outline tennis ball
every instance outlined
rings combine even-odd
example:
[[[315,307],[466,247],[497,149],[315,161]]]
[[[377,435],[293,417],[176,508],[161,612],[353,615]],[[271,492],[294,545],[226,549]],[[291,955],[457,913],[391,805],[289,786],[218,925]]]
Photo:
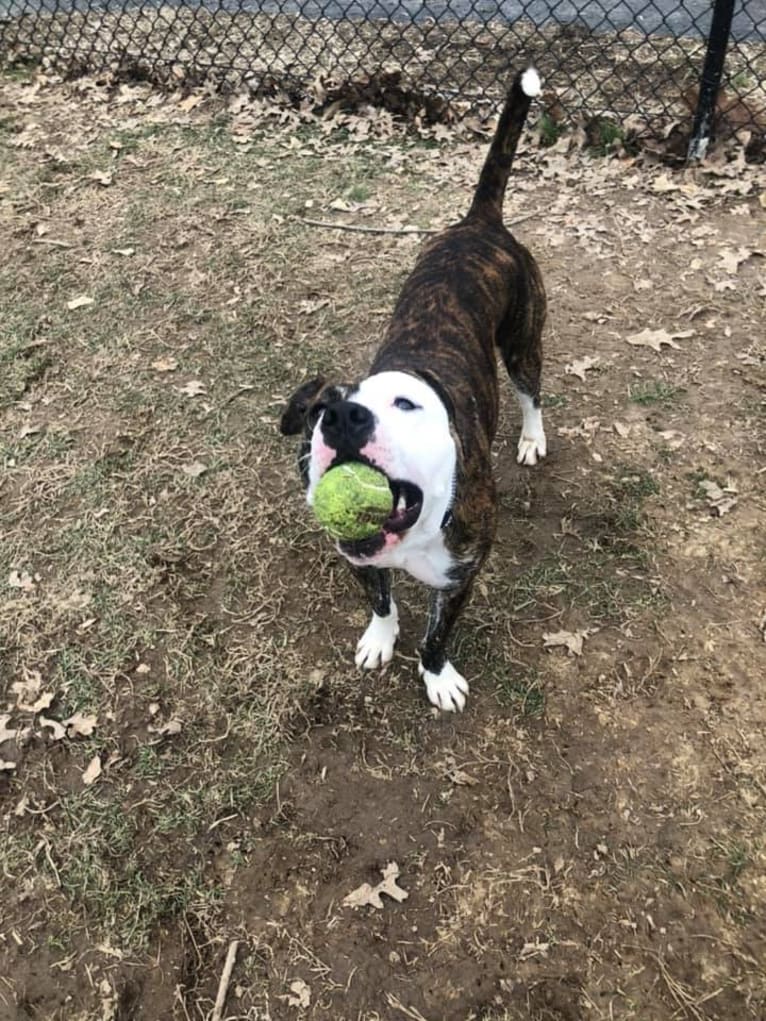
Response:
[[[318,522],[336,539],[353,541],[371,537],[381,530],[382,525],[393,509],[393,499],[386,475],[362,463],[349,462],[329,470],[322,476],[314,492],[313,509]]]

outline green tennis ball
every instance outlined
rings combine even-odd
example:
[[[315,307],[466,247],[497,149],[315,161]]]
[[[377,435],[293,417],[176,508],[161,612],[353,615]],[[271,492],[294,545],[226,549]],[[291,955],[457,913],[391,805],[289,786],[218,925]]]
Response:
[[[362,463],[349,462],[329,470],[322,476],[314,492],[313,509],[318,522],[336,539],[353,541],[371,537],[380,531],[383,524],[393,509],[393,497],[386,475]]]

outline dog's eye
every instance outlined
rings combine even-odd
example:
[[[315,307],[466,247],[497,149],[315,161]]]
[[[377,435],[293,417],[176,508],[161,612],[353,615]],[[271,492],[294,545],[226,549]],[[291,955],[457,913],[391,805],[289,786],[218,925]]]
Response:
[[[418,409],[420,406],[416,404],[407,398],[403,397],[398,397],[393,402],[394,406],[403,411],[412,411]]]

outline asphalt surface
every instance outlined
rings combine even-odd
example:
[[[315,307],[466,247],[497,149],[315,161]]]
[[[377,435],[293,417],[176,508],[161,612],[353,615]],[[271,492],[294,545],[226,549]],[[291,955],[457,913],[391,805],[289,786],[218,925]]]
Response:
[[[277,3],[270,0],[242,0],[247,10],[280,11],[335,18],[375,17],[400,21],[418,21],[430,18],[437,20],[473,20],[484,21],[499,18],[511,23],[525,17],[540,26],[553,22],[564,24],[578,23],[597,32],[608,32],[618,28],[634,27],[648,34],[695,37],[706,36],[712,15],[713,0],[529,0],[523,3],[516,0],[425,0],[327,0]],[[737,0],[731,35],[736,39],[760,39],[766,42],[766,0]]]
[[[294,13],[309,17],[326,17],[338,20],[346,18],[376,18],[407,22],[431,19],[438,21],[503,19],[511,23],[524,17],[541,26],[554,22],[561,24],[579,24],[596,32],[609,32],[620,28],[633,27],[647,33],[667,36],[704,37],[709,27],[713,4],[712,0],[529,0],[523,3],[516,0],[318,0],[184,0],[185,5],[236,10]],[[0,0],[0,15],[30,13],[36,10],[85,10],[89,9],[114,10],[137,6],[128,0]],[[766,43],[766,0],[737,0],[731,36],[737,40],[760,40]],[[144,0],[145,6],[158,6],[175,0]]]

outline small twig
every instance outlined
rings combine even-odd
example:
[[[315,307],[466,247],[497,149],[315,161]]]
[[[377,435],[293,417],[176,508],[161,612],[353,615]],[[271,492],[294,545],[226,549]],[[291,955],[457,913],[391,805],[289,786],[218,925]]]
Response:
[[[416,1008],[406,1006],[394,993],[386,993],[386,999],[391,1007],[403,1013],[406,1017],[412,1021],[428,1021]]]
[[[235,392],[227,397],[221,404],[222,407],[227,405],[245,393],[251,391],[255,388],[254,384],[242,384]]]
[[[306,225],[315,227],[373,234],[392,235],[434,235],[440,233],[443,228],[419,228],[410,226],[398,228],[377,227],[322,221],[299,217],[300,222]],[[539,209],[510,220],[507,225],[512,227],[542,214]]]
[[[211,1017],[211,1021],[221,1021],[226,998],[231,977],[236,958],[239,940],[233,940],[229,946],[223,970],[221,976],[215,1003]]]
[[[58,239],[36,238],[32,239],[32,243],[64,248],[70,249],[75,246],[71,243]]]
[[[309,226],[363,233],[378,234],[408,235],[413,234],[435,234],[440,232],[436,229],[431,229],[412,227],[394,228],[374,227],[314,220],[301,217],[299,221]]]
[[[703,1016],[698,1008],[699,1004],[719,994],[723,990],[719,989],[713,993],[698,999],[692,997],[686,987],[674,978],[668,969],[662,956],[650,949],[641,945],[626,943],[625,946],[643,953],[653,959],[668,990],[679,1011],[683,1012],[687,1017],[691,1015],[696,1021],[704,1021]]]

